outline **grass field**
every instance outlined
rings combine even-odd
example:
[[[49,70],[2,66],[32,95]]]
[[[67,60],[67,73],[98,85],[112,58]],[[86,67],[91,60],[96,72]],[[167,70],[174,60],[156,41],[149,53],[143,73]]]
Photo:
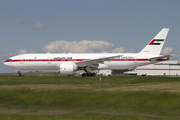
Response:
[[[69,76],[71,77],[64,76],[60,77],[53,73],[49,76],[43,76],[28,74],[25,75],[27,76],[19,77],[8,74],[0,74],[0,119],[3,120],[13,119],[14,120],[30,120],[34,119],[41,120],[69,120],[73,119],[82,120],[131,120],[133,119],[140,120],[159,120],[180,119],[180,77],[158,77],[148,76],[144,77],[140,76],[115,76],[101,77],[101,85],[98,77],[77,77]]]

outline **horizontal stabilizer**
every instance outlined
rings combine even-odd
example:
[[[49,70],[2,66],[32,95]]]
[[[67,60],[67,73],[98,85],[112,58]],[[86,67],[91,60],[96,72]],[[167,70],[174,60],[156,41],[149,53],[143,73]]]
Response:
[[[149,58],[149,60],[155,59],[159,59],[172,57],[176,55],[172,54],[170,55],[163,55],[156,57]]]

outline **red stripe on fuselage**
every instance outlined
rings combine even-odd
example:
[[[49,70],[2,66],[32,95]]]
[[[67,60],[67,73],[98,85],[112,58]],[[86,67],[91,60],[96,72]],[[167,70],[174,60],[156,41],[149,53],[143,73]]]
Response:
[[[14,60],[8,61],[8,60],[4,62],[43,62],[58,61],[73,61],[71,62],[79,61],[92,60],[90,59],[16,59],[18,60]],[[111,59],[111,61],[150,61],[147,59]],[[170,59],[159,59],[156,61],[165,61]]]
[[[111,59],[111,61],[150,61],[147,59]]]

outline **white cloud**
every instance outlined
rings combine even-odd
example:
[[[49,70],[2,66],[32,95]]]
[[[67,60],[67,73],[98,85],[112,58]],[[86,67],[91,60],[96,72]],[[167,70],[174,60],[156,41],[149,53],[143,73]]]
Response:
[[[10,53],[5,56],[12,56],[16,54],[11,52]]]
[[[167,47],[162,50],[162,54],[168,54],[172,53],[173,49],[173,47]]]
[[[26,54],[27,52],[27,50],[25,49],[20,49],[18,53],[19,54]]]
[[[18,54],[22,54],[31,53],[37,53],[37,51],[29,51],[29,52],[25,49],[20,49],[18,53]]]
[[[121,53],[125,52],[125,49],[122,47],[118,48],[116,48],[111,52],[113,53],[117,53],[117,52]]]
[[[11,52],[8,54],[0,54],[0,62],[3,62],[10,57],[14,56],[16,54]]]
[[[34,29],[43,29],[47,27],[42,23],[38,23],[34,25],[31,27]]]
[[[46,52],[59,52],[63,53],[61,52],[72,53],[89,53],[106,52],[123,52],[126,50],[123,47],[119,48],[118,48],[112,43],[105,41],[94,41],[84,40],[77,42],[76,41],[70,42],[63,40],[57,40],[59,41],[52,42],[44,46],[42,49],[43,50]]]
[[[17,55],[17,53],[10,52],[9,54],[0,54],[0,62],[3,62],[7,59],[13,56]],[[19,54],[33,53],[37,53],[37,51],[31,51],[29,52],[25,49],[20,49],[18,53]]]

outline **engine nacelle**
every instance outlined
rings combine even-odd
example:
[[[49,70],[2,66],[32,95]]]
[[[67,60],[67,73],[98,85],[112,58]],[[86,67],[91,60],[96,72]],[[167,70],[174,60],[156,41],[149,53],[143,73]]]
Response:
[[[60,70],[57,72],[60,74],[73,74],[73,72],[77,70],[77,68],[76,64],[72,63],[64,63],[59,65]]]

